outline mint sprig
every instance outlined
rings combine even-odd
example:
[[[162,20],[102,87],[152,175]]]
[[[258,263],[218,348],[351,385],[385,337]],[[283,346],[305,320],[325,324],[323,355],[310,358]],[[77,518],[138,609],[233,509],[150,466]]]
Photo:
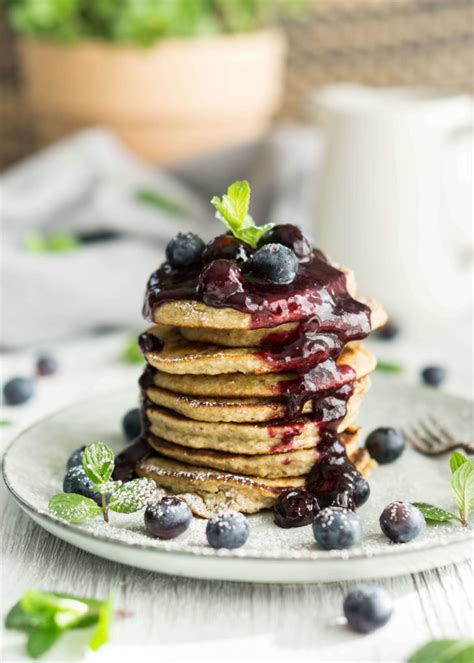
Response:
[[[236,238],[256,248],[260,239],[266,232],[272,228],[274,224],[267,224],[263,226],[256,226],[254,221],[249,212],[251,193],[250,185],[246,180],[235,182],[228,187],[227,192],[222,197],[214,196],[210,202],[216,209],[216,218],[223,222]]]
[[[91,520],[102,514],[105,523],[109,521],[109,511],[120,513],[133,513],[143,508],[153,496],[156,489],[155,482],[147,478],[137,478],[123,485],[121,481],[111,480],[114,468],[114,456],[112,451],[107,445],[100,443],[95,443],[85,448],[82,457],[82,465],[87,476],[92,481],[94,490],[101,494],[101,506],[97,505],[95,501],[82,495],[73,493],[61,493],[54,496],[50,499],[48,507],[52,514],[61,519],[73,524],[77,524]]]
[[[27,635],[27,651],[30,657],[37,659],[43,654],[65,633],[70,630],[87,627],[93,625],[97,626],[89,642],[89,647],[95,651],[109,640],[109,631],[112,618],[112,601],[111,597],[104,601],[76,596],[71,594],[51,592],[43,592],[33,589],[28,589],[23,596],[11,609],[5,619],[5,626],[10,629],[22,631]]]
[[[450,484],[454,499],[459,513],[458,515],[428,503],[422,502],[417,502],[413,503],[423,514],[425,518],[429,522],[437,522],[458,521],[464,526],[468,526],[470,513],[474,510],[474,459],[468,459],[460,452],[454,451],[450,457],[450,466],[452,474]]]
[[[434,640],[426,644],[411,655],[407,663],[470,663],[474,660],[474,640]]]

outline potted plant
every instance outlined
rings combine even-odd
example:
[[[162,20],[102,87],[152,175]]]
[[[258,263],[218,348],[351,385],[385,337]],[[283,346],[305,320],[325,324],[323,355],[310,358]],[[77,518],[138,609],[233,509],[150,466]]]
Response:
[[[49,142],[83,126],[104,125],[113,129],[132,150],[155,163],[167,164],[210,150],[255,138],[265,130],[281,99],[285,56],[285,42],[282,33],[268,27],[275,16],[301,8],[307,0],[119,0],[3,0],[7,4],[9,20],[18,35],[26,98],[32,110],[40,139]]]

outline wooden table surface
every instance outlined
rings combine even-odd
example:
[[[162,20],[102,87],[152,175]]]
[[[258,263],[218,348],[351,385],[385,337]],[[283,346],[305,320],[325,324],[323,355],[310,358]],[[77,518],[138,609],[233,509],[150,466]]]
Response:
[[[2,533],[2,616],[29,586],[105,598],[112,591],[117,606],[131,612],[130,617],[115,620],[110,644],[95,654],[87,652],[84,658],[99,661],[117,661],[134,654],[165,663],[169,661],[238,661],[403,662],[416,648],[434,638],[473,638],[473,618],[474,576],[472,562],[378,582],[391,592],[395,601],[395,613],[387,626],[367,637],[353,633],[343,623],[341,605],[348,586],[344,584],[289,586],[202,581],[149,573],[94,557],[49,535],[23,514],[1,485]],[[0,417],[12,420],[12,425],[2,429],[3,446],[21,430],[42,416],[78,399],[133,384],[140,368],[124,364],[119,358],[125,336],[116,334],[73,341],[56,346],[55,353],[63,366],[59,375],[40,380],[36,397],[30,403],[18,408],[4,408]],[[434,339],[423,339],[405,334],[401,339],[390,343],[376,342],[372,346],[382,360],[403,360],[406,370],[401,380],[416,381],[420,366],[434,362],[449,365],[450,377],[445,389],[465,396],[472,391],[471,368],[466,360],[469,355],[470,340],[460,336],[454,355]],[[82,659],[84,634],[76,632],[67,636],[46,656],[44,660],[69,661]],[[31,373],[34,351],[3,356],[4,377]],[[3,635],[2,661],[24,661],[24,635],[7,631]]]

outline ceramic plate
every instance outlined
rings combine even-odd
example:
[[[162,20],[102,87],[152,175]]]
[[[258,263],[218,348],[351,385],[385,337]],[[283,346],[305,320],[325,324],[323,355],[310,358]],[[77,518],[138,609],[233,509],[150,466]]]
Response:
[[[384,506],[392,500],[428,501],[453,510],[449,486],[449,460],[447,455],[435,459],[425,457],[409,449],[393,464],[379,467],[370,477],[371,498],[359,511],[364,527],[362,546],[345,551],[326,551],[319,549],[312,536],[311,526],[284,531],[273,525],[270,512],[250,516],[251,534],[245,546],[237,551],[215,551],[207,545],[204,532],[205,521],[195,519],[189,531],[176,540],[167,542],[154,539],[147,535],[143,522],[143,512],[131,515],[112,514],[109,526],[100,521],[78,526],[59,521],[48,513],[47,504],[53,494],[60,492],[67,458],[75,448],[96,441],[104,441],[118,451],[123,447],[120,424],[123,414],[136,403],[136,388],[79,403],[41,421],[21,434],[10,446],[5,454],[3,468],[6,485],[23,510],[38,524],[52,534],[88,552],[111,560],[153,571],[200,578],[266,582],[322,582],[391,576],[415,572],[459,561],[472,555],[473,531],[454,524],[429,526],[415,541],[402,545],[391,544],[380,532],[378,518]],[[473,407],[470,402],[438,391],[405,386],[396,380],[382,376],[375,379],[373,387],[364,405],[361,423],[367,432],[380,425],[402,426],[433,412],[454,434],[467,439],[471,434]]]

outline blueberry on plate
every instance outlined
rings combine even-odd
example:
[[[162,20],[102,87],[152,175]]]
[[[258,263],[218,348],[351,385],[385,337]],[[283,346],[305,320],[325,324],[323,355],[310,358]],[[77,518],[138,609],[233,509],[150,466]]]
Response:
[[[400,331],[399,327],[393,320],[388,320],[386,324],[375,332],[376,338],[383,340],[391,340],[395,338],[399,335]]]
[[[3,394],[4,400],[7,405],[14,405],[12,406],[20,405],[28,401],[34,395],[34,382],[31,378],[15,377],[6,382],[3,387]]]
[[[343,609],[346,618],[350,627],[354,630],[360,633],[370,633],[385,625],[389,620],[393,611],[393,604],[391,596],[384,588],[365,584],[360,584],[352,588],[344,600]]]
[[[124,416],[122,420],[122,428],[127,441],[131,442],[138,437],[141,433],[142,427],[141,414],[139,408],[135,408],[128,411]]]
[[[167,244],[166,251],[166,256],[167,260],[173,267],[180,268],[190,266],[199,263],[205,246],[203,240],[194,233],[188,232],[187,234],[180,233]]]
[[[370,486],[366,479],[360,474],[353,479],[353,490],[355,506],[359,507],[366,503],[370,495]]]
[[[395,543],[405,543],[412,540],[418,536],[425,527],[425,518],[419,509],[411,504],[400,501],[396,501],[389,504],[383,511],[379,520],[382,531],[389,539]]]
[[[145,524],[147,529],[152,535],[162,539],[172,539],[177,537],[189,528],[193,517],[191,510],[184,500],[175,496],[166,496],[158,500],[151,501],[147,506],[144,515]]]
[[[406,445],[405,436],[399,431],[390,427],[381,427],[371,432],[367,438],[365,445],[367,450],[372,458],[381,464],[391,463],[400,457],[404,450]]]
[[[67,462],[67,470],[77,466],[82,466],[82,459],[83,453],[87,446],[82,446],[74,451],[69,458]]]
[[[421,375],[423,381],[426,385],[434,387],[438,387],[445,381],[447,373],[445,368],[440,366],[428,366],[422,370]]]
[[[63,480],[63,492],[80,494],[93,500],[100,506],[101,504],[101,494],[93,489],[93,483],[87,476],[85,471],[81,464],[69,468]]]
[[[288,528],[304,526],[312,523],[316,514],[319,510],[319,506],[315,497],[303,489],[295,489],[281,496],[274,508],[274,521],[276,525],[282,528]]]
[[[345,549],[351,547],[360,541],[362,534],[362,526],[359,518],[355,512],[339,507],[327,507],[316,515],[313,524],[313,533],[316,540],[322,547],[328,550],[335,549]]]
[[[46,376],[55,374],[59,368],[59,364],[56,358],[49,354],[45,354],[39,356],[36,363],[36,372],[38,376]]]
[[[291,224],[280,224],[267,231],[258,244],[259,248],[265,245],[274,243],[283,245],[292,250],[300,262],[304,262],[308,261],[312,253],[312,248],[309,241],[298,226]]]
[[[252,268],[253,274],[257,277],[278,284],[290,284],[294,279],[298,270],[298,260],[294,252],[283,244],[271,243],[263,246],[257,250],[253,257]]]
[[[241,270],[230,260],[219,259],[212,262],[206,266],[200,275],[199,280],[199,285],[204,303],[213,306],[223,306],[229,297],[243,290],[243,278]]]
[[[247,519],[242,513],[234,511],[228,511],[215,516],[208,521],[206,528],[206,535],[208,543],[214,548],[218,549],[222,548],[231,549],[239,548],[245,544],[248,538],[250,530],[249,524]]]
[[[238,239],[233,236],[225,235],[219,235],[207,244],[202,255],[202,263],[207,264],[218,259],[232,260],[240,267],[248,265],[251,256],[253,252],[252,248],[247,244]]]

